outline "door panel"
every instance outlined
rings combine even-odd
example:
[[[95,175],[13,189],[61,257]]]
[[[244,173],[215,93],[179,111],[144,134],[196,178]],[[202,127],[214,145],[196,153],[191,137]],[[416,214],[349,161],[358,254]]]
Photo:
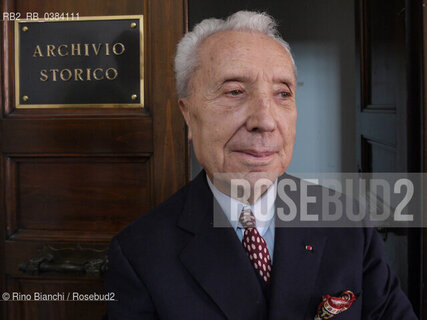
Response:
[[[37,240],[41,237],[59,240],[66,236],[76,241],[91,240],[93,233],[97,234],[97,241],[101,240],[108,241],[116,232],[127,224],[130,219],[136,219],[141,213],[149,209],[152,202],[151,190],[152,180],[151,176],[152,166],[149,155],[145,156],[127,156],[113,157],[106,155],[100,155],[88,157],[80,156],[62,156],[34,155],[7,158],[7,171],[15,173],[6,179],[10,202],[6,202],[8,236],[16,240]]]
[[[357,15],[358,29],[357,46],[360,75],[357,99],[358,149],[358,164],[359,170],[366,172],[372,171],[373,166],[384,172],[387,168],[381,168],[381,163],[386,163],[388,172],[406,172],[406,142],[406,125],[405,118],[406,104],[405,97],[406,93],[405,60],[405,24],[404,5],[402,1],[396,0],[384,3],[374,1],[358,0],[357,5]],[[372,144],[366,144],[366,140],[386,147],[389,152],[383,159],[371,158],[372,154],[367,146],[372,146]],[[379,160],[379,163],[371,163],[375,159]],[[390,168],[390,163],[394,163],[394,167]]]
[[[420,68],[422,64],[421,55],[422,36],[421,31],[421,15],[422,1],[403,0],[379,1],[357,0],[356,4],[358,76],[357,113],[357,157],[359,172],[421,172],[421,90],[420,85],[422,81]],[[399,277],[403,290],[408,294],[417,315],[421,316],[421,263],[421,250],[422,230],[414,228],[410,229],[397,228],[382,230],[385,241],[385,250],[390,266]]]
[[[144,108],[81,108],[77,105],[71,108],[15,109],[15,82],[14,21],[4,21],[2,25],[2,38],[0,148],[1,182],[0,257],[1,291],[29,294],[40,292],[47,294],[60,292],[103,293],[103,280],[87,263],[82,267],[81,261],[96,263],[90,256],[91,252],[103,253],[112,237],[133,220],[171,195],[188,181],[188,148],[184,121],[178,108],[174,82],[173,61],[176,44],[183,34],[186,23],[186,0],[128,0],[122,1],[106,0],[63,0],[59,1],[3,0],[1,4],[3,12],[38,12],[41,17],[47,12],[77,13],[81,16],[144,15]],[[0,314],[5,319],[98,319],[105,313],[105,303],[85,302],[27,302],[0,303]],[[42,254],[47,247],[58,253],[52,260]]]
[[[100,115],[95,119],[34,119],[21,115],[21,119],[17,119],[13,117],[7,117],[8,121],[3,121],[3,149],[5,153],[12,153],[25,151],[33,153],[38,152],[50,153],[61,152],[65,150],[70,153],[88,152],[89,149],[91,153],[106,152],[115,152],[119,153],[130,152],[153,152],[153,120],[147,116],[140,114],[135,114],[133,118],[105,119]],[[33,133],[33,139],[28,138],[29,131]],[[34,110],[33,113],[39,112]]]

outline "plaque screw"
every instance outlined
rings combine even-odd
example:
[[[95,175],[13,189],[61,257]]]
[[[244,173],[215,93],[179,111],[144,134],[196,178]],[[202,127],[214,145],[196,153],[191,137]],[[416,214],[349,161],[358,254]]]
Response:
[[[132,22],[130,26],[132,27],[130,28],[134,28],[132,29],[136,28],[137,24],[134,22]]]
[[[25,95],[25,96],[22,97],[23,101],[28,101],[29,99],[29,97]]]
[[[28,28],[27,26],[23,26],[22,29],[23,32],[25,32],[29,29]]]
[[[134,93],[131,97],[132,100],[136,100],[137,99],[137,95],[135,94]]]

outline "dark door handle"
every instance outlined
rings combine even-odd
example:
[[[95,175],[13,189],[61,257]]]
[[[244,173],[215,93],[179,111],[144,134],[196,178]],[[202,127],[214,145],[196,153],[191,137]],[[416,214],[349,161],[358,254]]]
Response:
[[[108,248],[97,250],[99,249],[83,248],[78,245],[72,248],[65,248],[57,249],[47,245],[46,245],[41,248],[36,256],[19,264],[19,270],[28,274],[35,275],[48,272],[61,273],[72,273],[85,274],[91,276],[102,276],[108,268],[108,258],[107,254]]]

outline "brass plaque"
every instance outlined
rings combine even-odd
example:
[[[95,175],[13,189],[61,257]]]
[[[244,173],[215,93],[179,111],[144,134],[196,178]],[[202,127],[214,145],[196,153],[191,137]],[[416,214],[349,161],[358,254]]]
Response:
[[[132,107],[141,108],[144,104],[144,80],[143,25],[143,15],[136,16],[115,16],[81,17],[65,20],[15,20],[15,94],[16,108],[31,108]]]

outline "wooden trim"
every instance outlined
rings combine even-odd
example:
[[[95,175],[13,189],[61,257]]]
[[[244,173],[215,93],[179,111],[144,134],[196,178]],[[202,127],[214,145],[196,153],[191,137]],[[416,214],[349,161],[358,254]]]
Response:
[[[13,98],[10,93],[14,91],[14,84],[12,80],[14,77],[14,68],[9,66],[14,66],[14,60],[13,47],[11,47],[11,43],[13,43],[14,36],[13,31],[13,21],[2,20],[2,29],[2,88],[2,104],[1,113],[3,118],[5,114],[12,112]],[[10,0],[3,0],[2,6],[3,12],[16,12],[15,8],[16,6],[14,1]]]
[[[371,89],[370,76],[371,71],[370,54],[370,45],[369,38],[368,21],[367,4],[366,0],[361,0],[360,3],[360,60],[361,82],[361,103],[360,108],[361,113],[370,104],[371,100]]]
[[[1,58],[0,63],[0,78],[2,83],[0,89],[0,118],[3,119],[4,111],[9,98],[9,91],[7,85],[9,82],[9,61],[7,60],[8,54],[8,33],[9,23],[3,19],[2,23],[1,32],[2,40],[0,54]],[[0,191],[1,189],[1,194],[2,204],[0,208],[1,212],[0,213],[0,261],[4,262],[6,260],[4,239],[6,238],[6,228],[5,209],[4,202],[5,204],[5,191],[4,184],[1,184]],[[5,273],[6,263],[0,263],[0,291],[2,292],[6,291],[6,279],[4,275]],[[7,305],[4,303],[0,303],[0,317],[5,320],[7,316]],[[3,0],[1,3],[2,12],[6,12],[10,11],[11,5],[8,0]],[[0,163],[1,173],[0,175],[1,181],[4,181],[5,175],[4,157],[0,157]],[[0,135],[0,144],[1,146],[3,137]]]
[[[148,68],[148,91],[147,105],[153,117],[154,175],[154,193],[156,198],[153,204],[157,205],[169,197],[187,182],[188,172],[188,145],[184,120],[179,109],[174,80],[165,83],[164,79],[174,79],[174,60],[176,45],[183,35],[185,23],[182,18],[186,16],[184,0],[175,0],[173,1],[147,1],[146,15],[148,19],[147,36],[150,46],[145,52],[152,57],[156,57],[155,61],[149,57],[147,61],[153,61]],[[170,163],[169,158],[183,159],[175,155],[184,155],[185,161],[180,160]],[[157,17],[168,17],[167,21]],[[169,25],[177,26],[173,28],[167,27]],[[166,48],[165,43],[169,44]]]
[[[406,71],[407,93],[406,97],[408,124],[406,141],[408,158],[407,167],[409,172],[423,172],[423,133],[423,101],[423,44],[426,33],[424,23],[424,32],[423,29],[423,0],[405,0],[406,36]],[[408,236],[408,294],[414,308],[416,315],[421,319],[425,318],[425,314],[427,292],[425,286],[422,285],[425,268],[423,258],[426,254],[423,247],[423,243],[425,240],[425,233],[422,228],[409,229]]]

